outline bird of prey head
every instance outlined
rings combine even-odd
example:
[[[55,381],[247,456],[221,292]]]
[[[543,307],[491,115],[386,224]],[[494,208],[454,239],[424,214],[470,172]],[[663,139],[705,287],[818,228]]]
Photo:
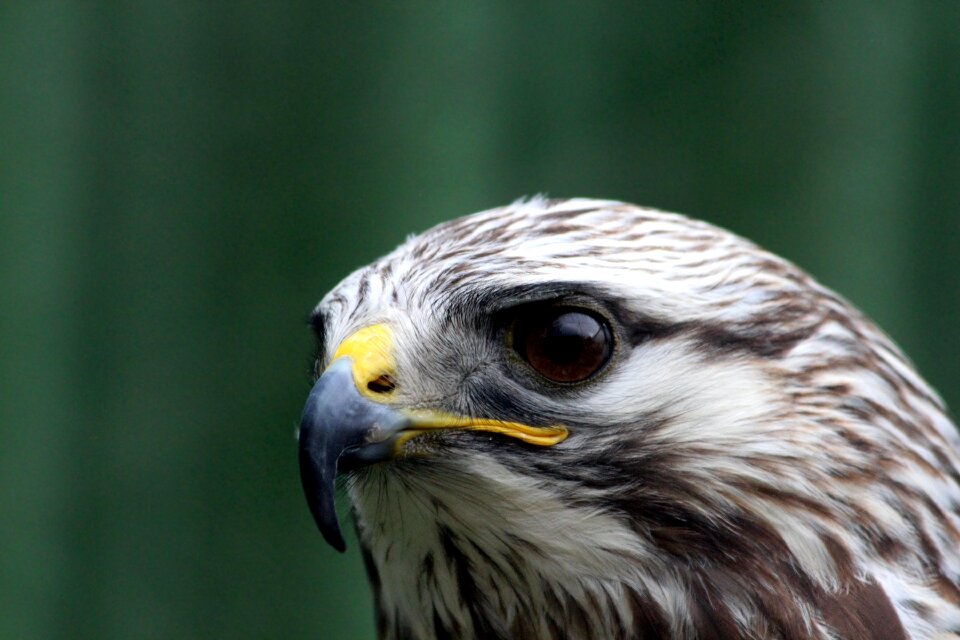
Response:
[[[534,199],[441,224],[354,273],[323,298],[311,317],[319,342],[316,383],[306,403],[299,437],[301,476],[311,511],[329,544],[344,549],[334,504],[335,478],[339,473],[349,495],[374,594],[380,638],[901,640],[958,638],[960,633],[960,442],[941,402],[887,337],[848,303],[787,262],[728,232],[685,217],[611,201]]]

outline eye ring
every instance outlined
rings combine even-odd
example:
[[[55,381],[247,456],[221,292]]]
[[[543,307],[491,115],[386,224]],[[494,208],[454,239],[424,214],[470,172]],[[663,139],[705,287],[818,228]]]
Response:
[[[552,306],[527,311],[515,320],[511,333],[511,346],[522,359],[541,376],[554,383],[573,384],[586,381],[603,369],[613,353],[613,333],[607,321],[591,311],[576,307]]]

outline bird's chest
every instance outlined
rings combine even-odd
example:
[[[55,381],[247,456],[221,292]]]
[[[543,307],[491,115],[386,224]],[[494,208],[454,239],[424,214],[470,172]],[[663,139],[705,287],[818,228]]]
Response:
[[[516,635],[517,626],[545,604],[536,600],[529,586],[542,580],[519,552],[509,553],[489,527],[455,525],[444,506],[423,496],[395,495],[390,500],[360,501],[357,505],[357,521],[374,595],[381,637],[401,639],[542,637],[535,635]]]
[[[504,493],[482,490],[456,492],[423,485],[412,487],[386,475],[351,493],[378,612],[378,622],[381,638],[471,638],[498,639],[615,638],[625,629],[623,614],[629,607],[623,586],[636,579],[635,567],[604,546],[615,547],[614,537],[626,535],[617,523],[548,507],[545,498],[533,504],[504,498]]]

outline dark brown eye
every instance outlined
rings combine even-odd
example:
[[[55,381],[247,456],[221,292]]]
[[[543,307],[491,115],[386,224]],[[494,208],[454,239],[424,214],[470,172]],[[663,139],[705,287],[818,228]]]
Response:
[[[612,348],[611,332],[606,324],[593,315],[581,310],[555,308],[537,312],[518,320],[514,327],[513,338],[513,347],[537,372],[552,381],[569,383],[584,381],[598,371],[608,361]]]

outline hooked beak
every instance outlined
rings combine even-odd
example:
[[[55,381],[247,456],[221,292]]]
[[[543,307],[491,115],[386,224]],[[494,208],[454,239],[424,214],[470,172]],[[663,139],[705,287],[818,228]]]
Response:
[[[368,399],[360,395],[353,381],[351,358],[343,358],[333,363],[320,377],[309,394],[301,421],[299,435],[299,459],[301,480],[310,510],[323,536],[330,545],[342,552],[346,548],[338,522],[334,503],[335,491],[334,484],[337,470],[388,459],[392,452],[391,437],[409,425],[410,420],[391,408]]]
[[[551,446],[565,440],[569,432],[562,426],[538,427],[503,421],[453,415],[436,411],[395,409],[388,406],[393,388],[383,391],[370,383],[386,378],[394,379],[391,333],[383,324],[359,330],[341,345],[329,366],[316,382],[309,395],[301,419],[299,434],[299,461],[301,481],[310,510],[325,540],[342,553],[346,548],[335,510],[335,478],[338,473],[395,457],[409,440],[428,431],[454,429],[478,430],[502,434],[536,445]]]

